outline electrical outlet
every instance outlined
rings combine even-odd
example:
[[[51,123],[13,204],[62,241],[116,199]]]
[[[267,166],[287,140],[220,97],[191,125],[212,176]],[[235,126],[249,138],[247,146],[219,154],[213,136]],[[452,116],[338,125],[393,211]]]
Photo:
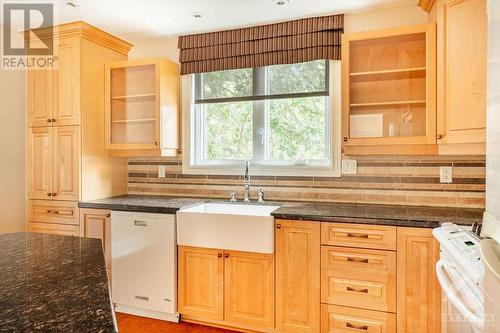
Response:
[[[165,178],[166,176],[166,169],[165,165],[160,165],[159,168],[158,172],[158,176],[161,178]]]
[[[357,172],[357,160],[342,160],[342,174],[356,174]]]
[[[441,166],[440,169],[440,182],[443,183],[452,183],[453,177],[452,172],[452,167],[450,166]]]

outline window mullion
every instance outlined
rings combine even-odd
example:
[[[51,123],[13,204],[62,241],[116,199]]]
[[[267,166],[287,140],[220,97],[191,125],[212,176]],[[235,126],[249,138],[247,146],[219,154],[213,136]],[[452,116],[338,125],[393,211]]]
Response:
[[[265,100],[257,100],[253,102],[253,160],[265,160],[266,127],[265,126]],[[265,67],[258,67],[253,69],[253,96],[265,95]]]

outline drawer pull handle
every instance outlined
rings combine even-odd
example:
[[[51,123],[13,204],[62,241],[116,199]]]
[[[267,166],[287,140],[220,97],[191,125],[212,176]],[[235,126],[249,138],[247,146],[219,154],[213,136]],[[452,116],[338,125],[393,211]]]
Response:
[[[368,289],[367,288],[359,289],[353,288],[349,286],[347,286],[346,289],[348,291],[362,293],[368,293]]]
[[[149,301],[149,297],[145,296],[134,295],[136,296],[134,296],[135,298],[136,299],[144,301]]]
[[[365,239],[382,240],[382,235],[376,234],[357,233],[353,232],[334,232],[334,237],[338,237],[355,238]]]
[[[147,222],[145,221],[138,220],[134,220],[134,225],[136,226],[147,227]]]
[[[364,325],[365,326],[360,326],[354,325],[348,322],[346,323],[346,327],[359,330],[366,330],[364,331],[368,330],[368,326]]]
[[[349,233],[347,233],[347,237],[354,238],[363,238],[368,239],[369,237],[369,235],[367,234]]]
[[[347,256],[346,261],[350,262],[365,263],[369,263],[369,259],[363,258],[348,257]]]

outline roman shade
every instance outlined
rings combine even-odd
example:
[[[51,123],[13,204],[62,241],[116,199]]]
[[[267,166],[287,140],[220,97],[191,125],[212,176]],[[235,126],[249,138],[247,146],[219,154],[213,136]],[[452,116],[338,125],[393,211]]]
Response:
[[[308,18],[259,26],[208,33],[180,36],[178,44],[180,51],[181,75],[242,68],[258,67],[271,65],[296,63],[322,59],[340,60],[341,54],[341,35],[343,31],[344,15],[336,15]]]

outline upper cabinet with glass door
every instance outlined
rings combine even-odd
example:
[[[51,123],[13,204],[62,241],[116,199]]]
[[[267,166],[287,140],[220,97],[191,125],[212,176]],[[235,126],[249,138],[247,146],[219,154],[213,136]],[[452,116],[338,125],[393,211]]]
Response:
[[[106,148],[115,156],[173,156],[177,154],[178,147],[179,73],[178,65],[166,59],[159,58],[139,60],[130,60],[106,64]]]
[[[435,23],[421,26],[347,34],[343,34],[342,54],[343,146],[345,154],[436,154],[436,84],[435,80],[436,62],[436,31]]]

